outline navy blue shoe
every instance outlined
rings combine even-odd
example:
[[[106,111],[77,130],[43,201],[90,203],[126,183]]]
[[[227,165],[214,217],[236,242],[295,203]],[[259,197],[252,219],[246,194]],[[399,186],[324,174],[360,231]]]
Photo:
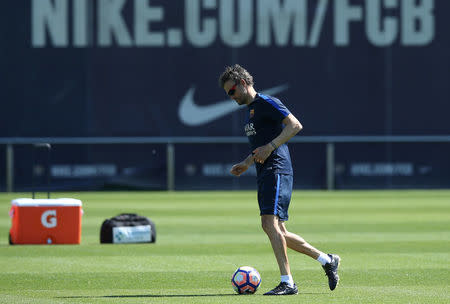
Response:
[[[328,276],[328,281],[330,290],[334,290],[338,284],[339,280],[339,277],[337,273],[340,262],[340,258],[338,255],[332,254],[328,254],[331,260],[331,262],[326,264],[322,266],[325,271],[327,278]]]
[[[293,287],[291,287],[285,282],[281,282],[279,285],[272,290],[268,292],[264,293],[264,295],[293,295],[298,294],[298,289],[296,284],[295,283]]]

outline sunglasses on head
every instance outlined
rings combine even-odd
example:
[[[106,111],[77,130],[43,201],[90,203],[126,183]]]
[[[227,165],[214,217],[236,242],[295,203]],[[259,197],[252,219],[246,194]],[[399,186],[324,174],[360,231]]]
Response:
[[[234,95],[234,94],[236,90],[237,83],[232,87],[231,87],[229,91],[226,93],[230,96]]]

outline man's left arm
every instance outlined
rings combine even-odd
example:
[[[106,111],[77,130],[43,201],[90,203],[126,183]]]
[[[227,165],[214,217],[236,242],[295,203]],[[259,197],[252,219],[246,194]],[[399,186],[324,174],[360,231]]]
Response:
[[[284,118],[282,122],[285,126],[281,133],[269,143],[263,146],[257,148],[253,151],[254,157],[255,162],[262,163],[266,160],[273,151],[281,145],[287,142],[291,138],[295,135],[303,128],[301,124],[295,116],[290,113],[289,115]]]
[[[272,140],[272,143],[277,147],[285,143],[291,138],[299,132],[303,127],[299,121],[294,115],[290,114],[284,118],[282,122],[285,126],[279,136]],[[268,144],[272,146],[270,143]],[[272,147],[274,148],[272,151],[276,148]]]

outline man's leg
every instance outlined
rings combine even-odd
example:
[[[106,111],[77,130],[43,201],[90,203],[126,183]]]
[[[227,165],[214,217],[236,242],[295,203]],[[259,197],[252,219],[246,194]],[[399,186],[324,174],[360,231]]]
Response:
[[[264,231],[267,235],[269,239],[277,261],[280,271],[280,275],[291,275],[290,270],[289,263],[286,250],[287,246],[285,238],[282,233],[280,229],[278,218],[276,215],[262,215],[261,218],[262,227]]]
[[[300,236],[290,232],[286,229],[284,222],[279,221],[278,223],[280,231],[284,236],[286,243],[287,247],[294,250],[309,256],[317,260],[317,259],[322,252],[318,250],[308,243],[301,237]]]
[[[278,221],[279,223],[278,216],[274,215],[267,215],[265,214],[261,216],[261,220],[263,229],[269,238],[274,253],[280,270],[281,278],[281,282],[278,286],[263,295],[293,295],[298,293],[298,289],[292,279],[290,271],[289,263],[287,255],[287,250],[285,238],[279,228]]]
[[[305,241],[302,237],[288,231],[287,230],[283,222],[280,221],[278,222],[280,230],[284,236],[287,246],[292,249],[299,252],[309,256],[317,260],[321,263],[324,270],[327,276],[330,289],[333,290],[335,289],[339,281],[339,277],[337,273],[340,261],[340,256],[333,254],[326,254],[318,250]]]

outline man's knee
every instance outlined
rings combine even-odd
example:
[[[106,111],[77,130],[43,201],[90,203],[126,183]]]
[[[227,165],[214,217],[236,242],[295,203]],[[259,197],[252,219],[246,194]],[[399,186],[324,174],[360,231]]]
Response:
[[[284,230],[280,230],[281,235],[285,238],[287,237],[288,233],[288,231]]]
[[[273,231],[275,227],[274,226],[274,225],[267,221],[262,220],[261,222],[261,226],[264,232],[268,233],[267,234]]]
[[[278,225],[279,229],[281,233],[285,238],[289,232],[287,230],[284,224],[284,222],[280,221],[279,220]]]
[[[275,230],[276,232],[276,223],[272,216],[267,216],[263,215],[261,218],[261,225],[263,230],[267,233],[273,233]]]
[[[282,231],[281,232],[278,224],[278,220],[276,217],[272,216],[265,216],[263,215],[261,219],[261,223],[263,231],[268,235],[279,234],[284,236],[284,234]]]

